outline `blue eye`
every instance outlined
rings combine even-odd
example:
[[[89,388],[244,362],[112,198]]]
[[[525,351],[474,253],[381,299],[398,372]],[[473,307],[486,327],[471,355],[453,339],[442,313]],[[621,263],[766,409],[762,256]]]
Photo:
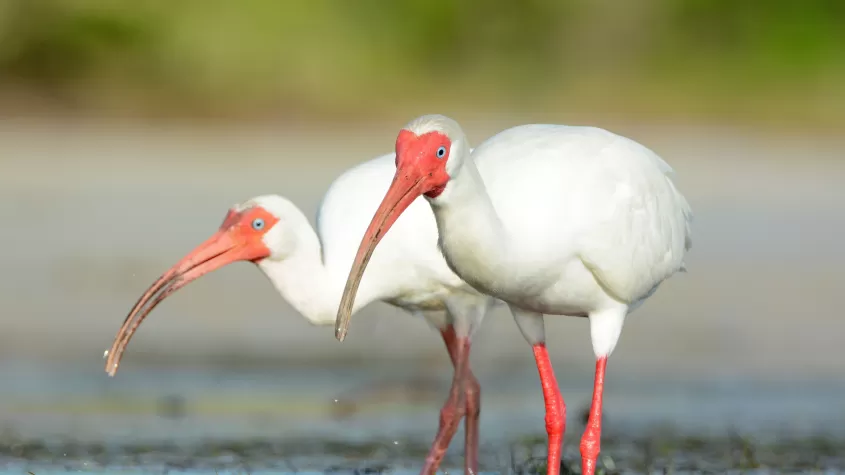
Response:
[[[256,230],[262,230],[264,227],[265,223],[263,219],[261,218],[256,218],[252,223],[252,228]]]
[[[437,158],[443,158],[446,154],[446,148],[445,146],[441,146],[436,150],[436,154]]]

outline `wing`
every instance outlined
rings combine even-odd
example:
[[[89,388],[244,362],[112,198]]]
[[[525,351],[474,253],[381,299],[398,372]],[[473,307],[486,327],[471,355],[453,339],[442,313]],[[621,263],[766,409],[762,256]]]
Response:
[[[649,149],[629,139],[617,136],[617,140],[610,143],[601,151],[587,178],[595,215],[580,237],[578,256],[607,292],[618,300],[632,304],[650,295],[662,281],[684,268],[685,252],[691,248],[691,223],[693,216],[688,202],[677,189],[671,178],[673,171],[669,165]]]

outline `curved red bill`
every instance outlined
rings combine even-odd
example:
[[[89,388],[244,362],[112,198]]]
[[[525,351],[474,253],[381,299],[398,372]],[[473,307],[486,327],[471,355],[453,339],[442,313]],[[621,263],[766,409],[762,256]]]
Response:
[[[404,128],[399,134],[396,143],[396,171],[392,182],[363,237],[354,261],[340,302],[336,320],[335,337],[342,342],[347,334],[356,295],[366,267],[378,243],[400,216],[420,195],[425,194],[433,198],[441,194],[450,178],[445,168],[449,153],[450,139],[441,132],[433,131],[418,135]]]
[[[254,260],[266,256],[267,250],[262,246],[251,246],[238,242],[228,230],[222,229],[192,251],[166,272],[147,289],[132,308],[118,332],[107,356],[105,370],[111,377],[116,374],[122,356],[131,338],[146,316],[159,304],[170,295],[203,275],[234,262],[244,260]]]
[[[391,185],[373,218],[362,240],[349,275],[339,306],[336,323],[335,336],[339,341],[343,341],[348,331],[355,297],[366,267],[376,246],[405,209],[417,198],[425,192],[423,181],[424,177],[410,171],[398,168]]]

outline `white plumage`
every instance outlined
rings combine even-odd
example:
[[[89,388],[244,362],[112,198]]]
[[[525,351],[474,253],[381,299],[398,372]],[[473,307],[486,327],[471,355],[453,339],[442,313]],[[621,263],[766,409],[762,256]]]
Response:
[[[262,195],[232,207],[217,233],[186,256],[158,279],[142,296],[130,312],[106,356],[106,371],[113,376],[131,336],[143,320],[164,298],[203,275],[233,262],[246,260],[256,263],[286,300],[314,325],[328,325],[333,322],[346,278],[357,248],[357,236],[363,234],[395,171],[394,154],[386,154],[348,170],[331,185],[319,208],[316,233],[303,213],[290,201],[278,195]],[[466,470],[477,471],[479,386],[468,367],[469,339],[495,300],[466,284],[450,270],[437,247],[437,227],[429,206],[421,198],[408,207],[407,213],[396,224],[396,229],[373,256],[371,271],[363,282],[357,310],[372,302],[381,300],[423,316],[440,330],[455,367],[455,382],[441,414],[441,427],[426,463],[435,471],[460,419],[466,414]]]
[[[259,196],[236,206],[239,211],[254,206],[262,207],[280,219],[279,224],[267,232],[263,240],[273,254],[257,263],[280,292],[301,314],[316,325],[334,324],[338,302],[357,248],[357,237],[363,234],[395,171],[394,155],[390,153],[360,164],[346,171],[331,184],[318,209],[316,234],[305,215],[290,201],[278,195]],[[396,224],[396,232],[385,238],[384,245],[373,254],[370,271],[361,286],[361,298],[356,304],[355,311],[375,301],[385,301],[413,313],[420,313],[440,330],[449,322],[440,311],[447,310],[446,304],[456,306],[463,313],[471,312],[467,307],[486,308],[491,298],[482,295],[459,278],[447,265],[436,245],[437,229],[432,212],[424,200],[419,199],[410,206],[404,216]]]
[[[430,199],[438,223],[442,250],[449,266],[473,286],[519,308],[542,313],[580,316],[621,305],[633,306],[652,293],[661,282],[683,267],[685,251],[691,246],[690,227],[691,209],[670,179],[671,168],[648,148],[626,138],[598,128],[549,125],[524,125],[505,130],[479,145],[472,155],[462,159],[453,155],[449,183],[439,197]],[[607,355],[611,349],[597,348],[597,356]],[[436,130],[450,131],[448,126],[430,126]]]
[[[546,351],[543,314],[590,317],[592,345],[597,358],[596,386],[590,420],[581,445],[584,473],[594,473],[600,432],[601,400],[606,360],[616,346],[626,316],[656,290],[660,283],[684,267],[685,252],[691,248],[691,208],[671,180],[672,169],[651,150],[632,140],[599,128],[552,125],[527,125],[510,128],[486,140],[471,152],[465,135],[455,120],[432,114],[413,120],[401,131],[397,140],[397,165],[394,180],[363,239],[338,312],[336,335],[342,340],[347,329],[354,290],[366,264],[366,251],[389,237],[390,223],[412,197],[424,194],[433,209],[439,232],[439,245],[451,270],[475,288],[507,302],[524,337],[533,345],[544,388],[549,436],[549,474],[558,473],[563,405]]]

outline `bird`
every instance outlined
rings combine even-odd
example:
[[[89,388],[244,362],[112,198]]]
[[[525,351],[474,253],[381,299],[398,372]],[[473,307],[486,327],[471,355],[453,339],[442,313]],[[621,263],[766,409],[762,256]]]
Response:
[[[285,300],[314,325],[332,326],[347,273],[357,249],[357,240],[349,237],[362,234],[387,187],[387,181],[395,169],[394,154],[390,152],[345,171],[331,185],[318,208],[316,232],[300,209],[289,200],[279,195],[258,196],[230,207],[218,231],[170,268],[144,292],[129,313],[106,354],[106,372],[113,377],[131,337],[147,315],[167,297],[203,275],[234,262],[243,261],[255,263]],[[409,206],[403,219],[396,222],[396,230],[372,259],[372,271],[361,285],[361,298],[355,311],[374,301],[382,301],[423,317],[440,332],[455,370],[449,395],[441,411],[438,432],[425,462],[425,473],[435,473],[461,420],[465,417],[465,472],[478,472],[478,429],[480,405],[480,387],[469,366],[470,339],[488,311],[497,304],[492,298],[473,289],[450,270],[436,246],[437,230],[433,214],[425,202],[421,199]]]
[[[520,125],[501,131],[471,150],[466,136],[458,123],[449,117],[434,114],[417,117],[400,130],[395,143],[396,167],[392,182],[361,241],[338,311],[335,337],[342,342],[346,336],[357,289],[371,254],[406,208],[421,195],[430,203],[438,229],[438,246],[452,271],[473,287],[507,304],[523,337],[532,345],[545,403],[548,474],[559,474],[566,408],[546,348],[544,315],[560,315],[589,318],[592,347],[596,358],[595,380],[589,416],[580,444],[582,474],[594,474],[600,447],[602,402],[607,360],[616,347],[626,317],[652,295],[661,283],[677,272],[686,272],[685,257],[692,244],[692,209],[673,182],[674,170],[654,152],[638,142],[597,127],[548,124]]]

